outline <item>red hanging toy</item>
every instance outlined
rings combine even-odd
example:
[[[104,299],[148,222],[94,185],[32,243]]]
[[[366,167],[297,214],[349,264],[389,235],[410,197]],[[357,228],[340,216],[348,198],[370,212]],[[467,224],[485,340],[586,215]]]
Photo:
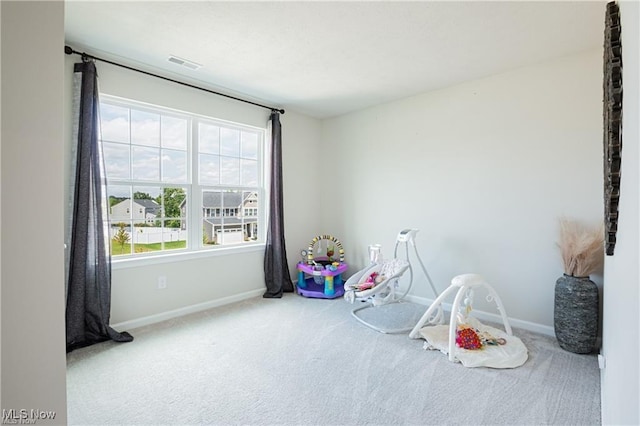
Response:
[[[456,343],[459,348],[474,350],[482,348],[482,343],[476,332],[471,328],[458,328],[456,331]]]

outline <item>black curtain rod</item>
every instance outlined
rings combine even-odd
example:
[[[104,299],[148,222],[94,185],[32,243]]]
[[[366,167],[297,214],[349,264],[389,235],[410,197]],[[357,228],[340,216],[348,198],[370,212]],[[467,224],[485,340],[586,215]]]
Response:
[[[284,115],[285,110],[267,106],[229,95],[204,88],[169,78],[142,70],[108,60],[101,58],[82,52],[77,51],[66,45],[64,50],[67,55],[75,54],[80,55],[84,58],[88,58],[96,60],[137,72],[171,82],[207,92],[213,94],[249,104],[271,110],[273,112],[278,112]]]

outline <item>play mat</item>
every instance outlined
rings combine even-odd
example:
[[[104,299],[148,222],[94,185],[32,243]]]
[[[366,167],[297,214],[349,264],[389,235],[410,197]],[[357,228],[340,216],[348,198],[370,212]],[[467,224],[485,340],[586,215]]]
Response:
[[[483,344],[478,349],[466,349],[456,346],[455,358],[466,367],[515,368],[520,366],[528,360],[528,350],[518,337],[508,334],[502,330],[483,324],[474,317],[466,317],[466,325],[474,329],[479,336],[490,336],[490,342]],[[418,331],[420,335],[425,340],[424,349],[437,350],[448,355],[449,337],[449,325],[444,325],[426,326]]]

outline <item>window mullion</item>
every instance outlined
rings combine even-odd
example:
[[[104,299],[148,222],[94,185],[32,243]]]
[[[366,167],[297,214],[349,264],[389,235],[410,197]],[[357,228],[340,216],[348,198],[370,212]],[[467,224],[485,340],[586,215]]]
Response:
[[[195,117],[191,123],[191,136],[190,140],[191,158],[191,174],[190,178],[191,186],[191,196],[187,212],[191,229],[189,230],[190,242],[190,249],[195,250],[202,248],[202,231],[203,222],[202,215],[202,191],[198,180],[199,172],[199,130],[198,128],[199,122]]]

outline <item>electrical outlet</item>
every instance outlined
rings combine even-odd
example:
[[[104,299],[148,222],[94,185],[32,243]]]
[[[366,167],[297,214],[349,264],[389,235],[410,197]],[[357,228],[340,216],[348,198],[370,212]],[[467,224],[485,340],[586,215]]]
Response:
[[[599,354],[598,357],[598,361],[599,367],[600,369],[604,369],[606,366],[606,362],[605,357],[601,354]]]
[[[167,287],[167,280],[166,276],[159,276],[158,279],[157,285],[158,289],[166,289]]]

